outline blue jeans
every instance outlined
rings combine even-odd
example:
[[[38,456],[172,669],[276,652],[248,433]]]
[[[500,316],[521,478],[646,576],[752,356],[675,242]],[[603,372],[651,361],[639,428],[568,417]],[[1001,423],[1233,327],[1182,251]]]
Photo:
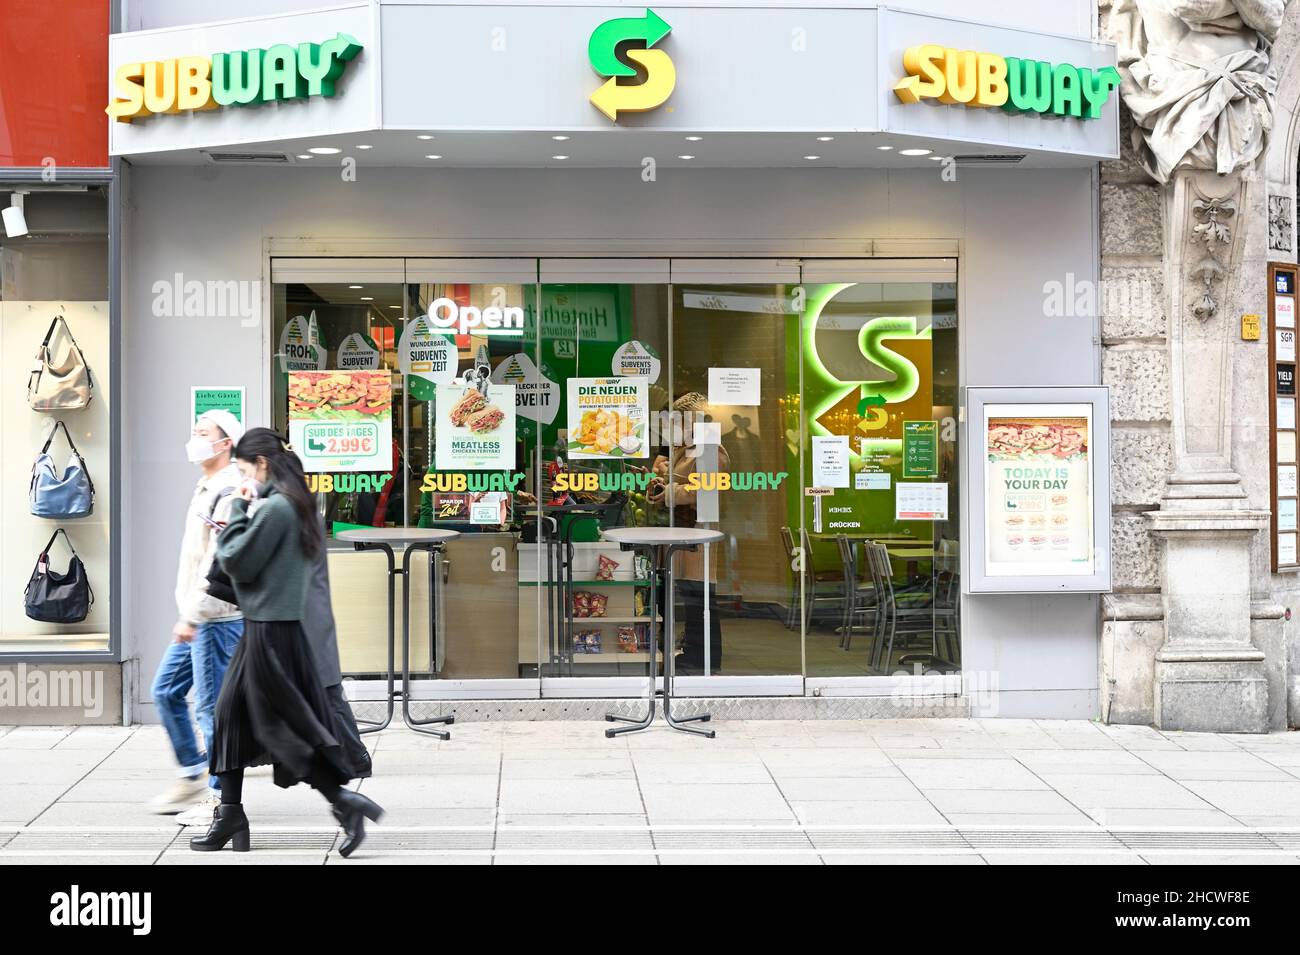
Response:
[[[153,683],[152,695],[184,776],[197,776],[207,768],[208,756],[199,750],[187,702],[188,693],[193,687],[195,698],[195,715],[206,744],[213,739],[213,714],[225,672],[243,631],[243,620],[204,623],[198,627],[191,642],[172,642],[166,649]],[[214,790],[219,789],[219,781],[213,776],[208,785]]]

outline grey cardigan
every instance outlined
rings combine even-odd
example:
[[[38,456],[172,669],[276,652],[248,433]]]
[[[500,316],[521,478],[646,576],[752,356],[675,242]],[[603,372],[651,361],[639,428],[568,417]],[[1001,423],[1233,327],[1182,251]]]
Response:
[[[216,558],[233,582],[239,606],[247,619],[257,621],[301,621],[304,615],[308,586],[313,570],[312,563],[303,552],[299,537],[299,519],[290,501],[272,488],[267,488],[263,499],[253,514],[249,516],[249,502],[237,497],[232,506],[231,518],[217,540]]]

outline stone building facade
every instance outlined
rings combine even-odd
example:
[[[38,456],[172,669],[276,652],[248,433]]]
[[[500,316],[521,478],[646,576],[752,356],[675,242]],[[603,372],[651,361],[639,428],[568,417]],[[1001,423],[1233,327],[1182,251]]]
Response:
[[[1300,655],[1288,616],[1300,597],[1298,575],[1271,572],[1271,484],[1268,338],[1268,262],[1295,262],[1296,102],[1300,92],[1300,4],[1271,0],[1230,0],[1196,5],[1170,0],[1100,0],[1100,35],[1118,43],[1122,84],[1122,157],[1100,168],[1103,379],[1111,387],[1114,592],[1104,600],[1100,657],[1103,720],[1173,729],[1258,732],[1300,724]],[[1264,317],[1260,341],[1242,340],[1241,316]]]

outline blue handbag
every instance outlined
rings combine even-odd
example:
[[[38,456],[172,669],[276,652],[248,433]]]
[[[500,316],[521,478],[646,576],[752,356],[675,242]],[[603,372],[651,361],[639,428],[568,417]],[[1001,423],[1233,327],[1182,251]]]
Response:
[[[34,463],[29,494],[31,513],[39,517],[54,519],[69,519],[85,517],[92,513],[94,502],[94,487],[86,469],[84,460],[76,448],[64,423],[60,419],[55,425]],[[60,476],[48,451],[60,426],[62,427],[71,452],[68,464]]]

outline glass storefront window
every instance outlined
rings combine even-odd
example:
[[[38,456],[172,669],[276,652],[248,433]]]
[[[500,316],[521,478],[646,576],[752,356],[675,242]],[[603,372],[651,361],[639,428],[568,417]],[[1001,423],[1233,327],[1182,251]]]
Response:
[[[333,370],[367,359],[392,380],[392,466],[365,483],[353,478],[317,486],[330,530],[361,525],[448,527],[462,532],[433,568],[418,554],[412,572],[412,673],[420,679],[532,681],[541,694],[635,695],[644,683],[650,606],[675,603],[677,671],[682,677],[747,677],[756,692],[798,693],[803,679],[960,670],[957,445],[958,354],[955,267],[840,275],[827,263],[627,260],[406,260],[375,271],[331,274],[328,282],[276,282],[274,341],[301,315]],[[384,560],[339,544],[330,553],[344,671],[363,678],[383,672],[386,586]],[[688,525],[720,529],[725,540],[677,561],[673,594],[651,594],[645,567],[600,536],[604,527]],[[442,371],[402,374],[402,336],[429,321],[451,362]],[[277,427],[286,428],[291,394],[278,352],[274,386]],[[427,625],[429,583],[435,573],[445,582],[436,628]]]
[[[91,652],[110,649],[112,548],[110,510],[116,475],[111,472],[111,410],[116,382],[110,373],[109,256],[107,187],[53,187],[47,184],[14,187],[25,194],[26,235],[12,238],[0,232],[0,352],[8,367],[9,399],[2,403],[4,444],[0,454],[7,481],[0,521],[5,546],[0,557],[0,653]],[[93,485],[93,508],[85,516],[36,516],[28,496],[34,462],[58,421],[64,425]],[[32,618],[23,595],[41,552],[57,529],[63,531],[50,548],[49,567],[58,574],[67,571],[73,550],[81,560],[93,599],[83,619],[57,623]],[[91,401],[82,408],[35,412],[23,395],[36,353],[56,317],[63,319],[50,340],[50,367],[67,366],[74,341],[89,369],[93,384]],[[48,449],[55,478],[63,476],[73,451],[60,428]],[[0,189],[0,208],[9,206],[12,192]]]

